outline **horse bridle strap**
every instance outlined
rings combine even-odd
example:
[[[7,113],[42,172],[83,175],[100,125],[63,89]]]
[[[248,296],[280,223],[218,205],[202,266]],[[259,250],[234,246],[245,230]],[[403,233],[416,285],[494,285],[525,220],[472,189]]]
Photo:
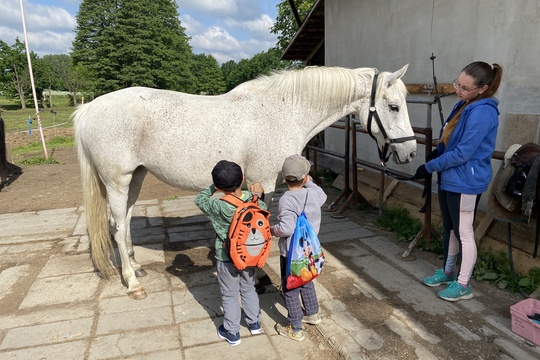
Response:
[[[394,173],[393,175],[387,167],[386,168],[386,163],[391,155],[388,154],[389,144],[401,143],[412,140],[416,140],[415,136],[411,136],[398,138],[394,139],[389,138],[383,126],[379,116],[375,105],[376,93],[378,78],[379,74],[377,69],[375,69],[372,85],[372,89],[370,97],[370,105],[367,125],[367,129],[368,133],[376,142],[380,160],[381,164],[384,168],[384,172],[388,175],[398,179]],[[385,140],[382,149],[378,146],[378,142],[376,138],[373,134],[371,129],[372,125],[372,119],[374,118]],[[399,180],[407,180],[410,178],[402,178]]]

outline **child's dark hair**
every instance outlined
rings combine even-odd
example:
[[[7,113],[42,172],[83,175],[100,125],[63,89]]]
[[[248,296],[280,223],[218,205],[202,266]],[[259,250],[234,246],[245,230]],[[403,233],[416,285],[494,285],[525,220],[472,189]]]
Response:
[[[285,178],[285,182],[289,185],[293,186],[298,185],[302,183],[304,179],[298,179],[297,177],[293,176],[288,176],[286,177]]]

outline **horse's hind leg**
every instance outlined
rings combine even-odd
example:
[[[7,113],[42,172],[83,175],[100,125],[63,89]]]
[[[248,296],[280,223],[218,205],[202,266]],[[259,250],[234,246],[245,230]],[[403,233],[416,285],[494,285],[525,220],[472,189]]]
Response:
[[[128,287],[128,295],[133,299],[142,299],[146,297],[146,293],[138,281],[131,263],[127,242],[129,231],[128,209],[129,187],[131,180],[131,175],[126,175],[121,179],[117,179],[112,186],[107,186],[107,190],[111,211],[111,215],[114,220],[115,226],[113,230],[113,235],[116,241],[121,260],[122,271],[122,275]]]
[[[127,225],[126,243],[129,259],[132,267],[137,277],[142,277],[147,275],[146,271],[142,267],[135,259],[134,250],[133,248],[130,227],[134,205],[140,193],[144,179],[148,171],[143,167],[139,167],[134,171],[133,175],[132,180],[129,187],[129,193],[128,197],[127,206],[126,227]]]

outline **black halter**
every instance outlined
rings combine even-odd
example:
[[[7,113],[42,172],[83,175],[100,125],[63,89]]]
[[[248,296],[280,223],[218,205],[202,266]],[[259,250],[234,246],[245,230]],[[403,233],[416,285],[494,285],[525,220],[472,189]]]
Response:
[[[369,117],[368,115],[367,129],[368,133],[376,142],[380,160],[386,174],[395,177],[386,166],[386,162],[387,162],[390,156],[388,153],[389,145],[392,144],[401,143],[412,140],[416,140],[415,136],[411,136],[398,138],[394,139],[389,138],[383,126],[377,111],[375,104],[376,92],[378,76],[379,74],[377,70],[375,69],[370,100]],[[384,138],[384,143],[381,149],[376,138],[371,131],[373,117],[374,118]]]

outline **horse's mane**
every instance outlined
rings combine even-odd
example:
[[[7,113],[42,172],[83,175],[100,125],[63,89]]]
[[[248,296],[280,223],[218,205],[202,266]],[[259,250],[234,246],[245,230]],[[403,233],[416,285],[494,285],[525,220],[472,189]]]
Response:
[[[351,102],[369,94],[371,90],[371,79],[376,69],[368,68],[351,69],[340,67],[325,67],[311,66],[298,70],[283,70],[260,76],[255,79],[242,84],[234,90],[239,91],[246,90],[251,91],[255,88],[258,92],[263,92],[268,96],[275,96],[282,101],[287,101],[293,104],[304,104],[310,107],[322,109],[332,109]],[[379,89],[384,83],[384,79],[391,73],[380,73],[377,95],[381,95]],[[360,78],[364,78],[365,86],[359,87]],[[402,86],[401,90],[406,94],[405,84],[399,82]]]
[[[257,85],[261,89],[270,95],[273,94],[283,101],[289,101],[295,105],[301,103],[305,104],[309,107],[324,109],[339,107],[356,99],[360,96],[358,86],[359,76],[369,76],[373,73],[373,69],[368,68],[357,70],[339,67],[323,67],[312,66],[297,70],[283,70],[271,73],[270,75],[263,75],[252,81],[253,85]]]

